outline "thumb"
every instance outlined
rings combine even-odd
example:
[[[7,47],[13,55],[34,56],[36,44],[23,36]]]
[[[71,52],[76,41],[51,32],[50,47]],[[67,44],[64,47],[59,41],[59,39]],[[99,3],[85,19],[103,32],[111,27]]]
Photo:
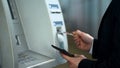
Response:
[[[66,55],[61,53],[62,57],[68,61],[72,60],[70,59],[72,58]]]
[[[79,55],[83,58],[85,59],[88,58],[83,55]]]

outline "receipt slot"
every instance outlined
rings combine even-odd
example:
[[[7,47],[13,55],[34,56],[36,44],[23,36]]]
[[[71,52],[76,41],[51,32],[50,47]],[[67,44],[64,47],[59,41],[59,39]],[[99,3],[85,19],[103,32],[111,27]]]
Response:
[[[2,61],[1,64],[2,68],[51,68],[57,65],[65,63],[66,61],[63,59],[58,51],[51,47],[51,45],[54,45],[58,47],[63,49],[68,50],[67,36],[62,32],[66,32],[65,25],[61,9],[60,5],[58,0],[0,0],[0,38],[1,54],[2,52],[1,61]]]

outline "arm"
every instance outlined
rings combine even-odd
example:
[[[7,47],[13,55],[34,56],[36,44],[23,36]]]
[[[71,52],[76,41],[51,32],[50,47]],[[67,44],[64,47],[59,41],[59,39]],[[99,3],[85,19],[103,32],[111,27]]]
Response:
[[[93,50],[93,54],[92,54],[94,58],[98,58],[98,60],[96,61],[92,61],[87,59],[83,59],[79,64],[79,68],[120,68],[120,26],[119,28],[120,24],[120,19],[119,21],[117,20],[113,22],[116,23],[113,30],[113,35],[112,33],[113,36],[111,38],[112,42],[108,42],[111,44],[110,45],[108,45],[112,47],[109,52],[111,52],[111,54],[106,58],[100,58],[100,56],[98,56],[98,50],[100,50],[97,45],[98,45],[99,40],[98,42],[98,40],[94,40]],[[106,54],[107,56],[107,53]]]

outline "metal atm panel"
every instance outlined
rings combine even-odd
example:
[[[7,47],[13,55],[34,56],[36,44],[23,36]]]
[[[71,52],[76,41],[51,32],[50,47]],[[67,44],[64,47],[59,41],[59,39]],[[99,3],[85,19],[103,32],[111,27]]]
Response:
[[[2,68],[51,68],[55,66],[67,62],[60,56],[59,52],[52,48],[51,45],[55,45],[61,48],[68,50],[68,47],[66,34],[62,33],[65,32],[66,32],[64,21],[61,10],[58,0],[1,0],[0,3],[0,22],[1,20],[0,27],[0,41],[2,56]]]
[[[64,21],[62,15],[62,14],[59,3],[57,0],[17,0],[16,3],[20,17],[25,35],[27,43],[29,49],[38,53],[51,57],[55,57],[56,52],[55,51],[53,52],[54,49],[50,46],[53,44],[53,45],[57,45],[58,41],[56,37],[57,37],[57,31],[60,30],[62,31],[60,32],[65,32],[65,28]],[[66,36],[65,34],[61,36],[65,37],[64,38],[63,43],[64,43],[63,47],[67,50],[67,43]]]
[[[52,28],[49,18],[49,15],[46,13],[48,13],[46,7],[40,7],[42,4],[42,6],[46,6],[44,1],[42,2],[41,2],[42,0],[18,0],[17,4],[21,21],[22,21],[22,25],[24,30],[25,35],[28,46],[29,49],[31,50],[39,53],[40,52],[47,55],[52,56],[50,55],[49,54],[53,53],[50,51],[49,52],[46,50],[51,50],[49,49],[52,47],[47,45],[51,45],[52,43],[56,43],[52,40],[54,40],[52,31],[51,27]],[[49,53],[48,54],[47,54],[45,53]],[[47,38],[49,39],[46,39]]]

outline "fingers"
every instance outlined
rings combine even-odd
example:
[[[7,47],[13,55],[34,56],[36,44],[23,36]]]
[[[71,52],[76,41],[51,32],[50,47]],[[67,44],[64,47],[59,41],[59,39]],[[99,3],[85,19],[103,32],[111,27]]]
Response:
[[[78,48],[80,48],[82,45],[82,40],[80,38],[79,40],[75,40],[75,43]]]
[[[83,56],[85,55],[79,55],[85,59],[88,57]]]
[[[72,62],[70,61],[74,58],[80,57],[85,58],[87,58],[83,55],[74,54],[75,57],[70,57],[66,55],[61,53],[62,57],[68,61],[68,62]]]
[[[76,57],[80,57],[80,55],[76,54],[73,55]]]
[[[76,34],[81,34],[83,32],[79,30],[75,30],[77,31],[74,31],[71,33]]]
[[[79,30],[73,32],[73,34],[74,40],[76,44],[76,45],[80,45],[81,38],[80,37],[77,32]]]
[[[93,41],[93,37],[90,35],[86,33],[79,30],[77,30],[73,32],[72,31],[73,35],[74,41],[77,46],[77,48],[87,51],[89,51],[89,50],[91,46]]]
[[[71,59],[79,57],[83,58],[87,58],[83,55],[74,54],[75,57],[70,57],[66,55],[61,53],[62,57],[68,61],[69,61],[70,63]]]
[[[81,57],[85,59],[88,58],[83,55],[74,54],[76,58],[77,57]]]
[[[83,33],[79,30],[77,30],[71,33],[73,33],[74,40],[79,42],[79,41],[81,38],[81,33]]]
[[[61,53],[62,57],[68,61],[70,62],[72,58],[73,57],[70,57]]]
[[[68,61],[69,67],[70,68],[78,68],[79,63],[84,59],[85,59],[87,58],[83,55],[81,55],[75,54],[75,57],[70,57],[63,54],[61,54],[63,57],[64,58]]]

